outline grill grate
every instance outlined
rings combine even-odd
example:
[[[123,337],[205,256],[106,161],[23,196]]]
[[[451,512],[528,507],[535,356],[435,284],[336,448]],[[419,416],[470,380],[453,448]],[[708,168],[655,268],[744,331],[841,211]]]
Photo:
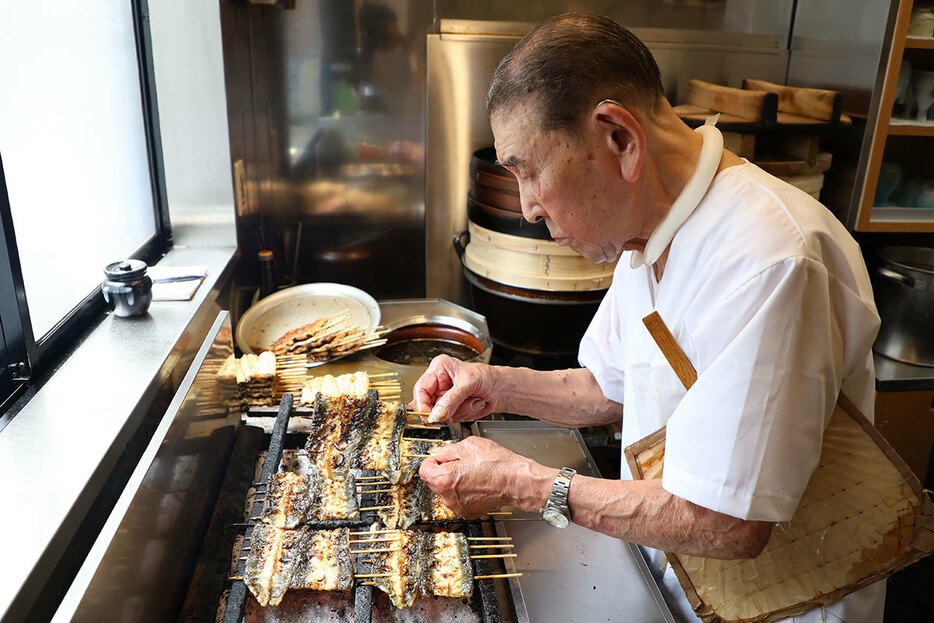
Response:
[[[277,472],[287,443],[287,431],[289,418],[293,416],[292,394],[285,394],[276,413],[276,418],[269,439],[269,445],[263,464],[261,482],[268,483]],[[486,623],[502,623],[502,616],[493,579],[476,580],[475,592],[470,602],[471,609]],[[245,581],[233,580],[229,590],[223,619],[223,623],[238,623],[242,621],[249,593]],[[353,594],[354,613],[353,618],[354,623],[372,623],[374,587],[359,581],[354,583]],[[302,524],[314,529],[358,528],[366,529],[379,519],[374,511],[363,511],[356,519],[309,522]],[[492,520],[420,521],[419,526],[441,526],[465,530],[470,537],[483,536],[483,523]],[[255,522],[234,524],[249,530],[239,550],[235,576],[243,576],[247,551],[246,544]],[[475,575],[485,575],[496,572],[491,559],[476,559],[472,561]],[[449,426],[442,429],[442,436],[455,441],[463,440],[461,427]],[[262,510],[262,500],[257,500],[252,503],[249,517],[258,517]],[[371,567],[358,556],[355,566],[359,573],[368,573]],[[427,431],[414,430],[408,433],[416,437],[426,435]],[[271,415],[271,409],[265,409],[260,412],[264,415]],[[250,410],[255,414],[261,410]]]

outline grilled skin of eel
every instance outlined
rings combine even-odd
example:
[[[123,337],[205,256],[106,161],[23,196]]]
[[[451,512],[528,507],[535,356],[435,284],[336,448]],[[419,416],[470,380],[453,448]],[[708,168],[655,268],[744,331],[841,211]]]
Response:
[[[331,480],[323,478],[317,471],[313,470],[307,474],[301,475],[289,472],[275,475],[267,487],[267,491],[260,517],[263,522],[278,527],[293,528],[301,524],[313,521],[337,519],[353,519],[358,513],[354,477],[349,475],[343,480]]]
[[[265,498],[263,502],[263,509],[260,516],[262,522],[278,527],[287,528],[293,528],[297,526],[311,513],[313,504],[316,498],[320,498],[320,494],[317,490],[320,486],[320,479],[314,479],[308,475],[300,475],[288,472],[281,474],[275,474],[267,485]]]
[[[251,548],[245,564],[244,582],[261,606],[278,605],[291,583],[292,570],[297,556],[301,549],[302,534],[304,530],[285,530],[262,524],[255,526],[251,536]]]
[[[426,539],[423,533],[411,531],[402,531],[399,541],[392,542],[394,551],[377,553],[371,555],[373,573],[387,573],[389,577],[379,577],[375,579],[375,586],[387,594],[393,606],[400,609],[411,607],[419,593],[420,571]]]
[[[401,465],[401,446],[406,420],[405,406],[402,402],[382,401],[377,401],[377,408],[371,429],[365,440],[358,446],[353,461],[352,466],[359,469],[374,470],[388,474],[400,471]]]
[[[251,537],[251,549],[245,565],[244,582],[261,606],[278,606],[288,589],[335,590],[347,590],[352,587],[354,571],[349,549],[349,530],[312,531],[304,527],[291,530],[260,524],[255,527]]]
[[[380,419],[381,405],[376,399],[367,395],[361,398],[362,402],[359,408],[350,409],[348,456],[351,468],[364,469],[371,469],[363,464],[362,457],[366,456],[366,450],[378,429]]]
[[[359,411],[365,412],[373,399],[344,396],[328,398],[319,393],[312,408],[312,431],[307,439],[305,450],[323,475],[333,479],[344,479],[348,473],[352,452],[350,435],[351,431],[351,421]],[[362,414],[355,417],[363,417]]]
[[[400,437],[399,448],[400,466],[397,471],[391,471],[385,472],[387,479],[394,483],[408,483],[416,476],[424,458],[415,455],[428,455],[446,445],[454,443],[448,439],[440,443],[433,441],[415,441],[404,439]]]
[[[276,340],[272,346],[271,350],[278,355],[292,354],[301,350],[296,344],[306,341],[312,337],[323,327],[326,322],[326,318],[321,318],[312,323],[289,331]]]
[[[377,573],[390,573],[389,577],[377,578],[375,585],[388,594],[393,605],[397,608],[410,607],[417,596],[436,596],[460,598],[471,597],[473,590],[473,570],[470,562],[468,542],[464,534],[445,532],[432,533],[404,530],[400,533],[399,550],[371,556],[374,562],[373,570]]]
[[[391,507],[378,511],[378,515],[385,525],[391,529],[396,528],[405,529],[420,521],[451,521],[459,518],[456,513],[444,505],[439,496],[429,489],[426,483],[420,479],[416,478],[407,484],[392,485],[391,491],[377,494],[377,505]]]

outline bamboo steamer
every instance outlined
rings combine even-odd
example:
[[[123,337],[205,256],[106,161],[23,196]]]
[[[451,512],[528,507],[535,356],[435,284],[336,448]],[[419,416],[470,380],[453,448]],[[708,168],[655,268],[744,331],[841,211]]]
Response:
[[[570,249],[559,245],[554,242],[509,235],[487,229],[470,221],[468,228],[471,237],[464,254],[464,265],[476,274],[493,281],[512,286],[537,290],[567,292],[599,290],[609,288],[616,263],[593,264]]]

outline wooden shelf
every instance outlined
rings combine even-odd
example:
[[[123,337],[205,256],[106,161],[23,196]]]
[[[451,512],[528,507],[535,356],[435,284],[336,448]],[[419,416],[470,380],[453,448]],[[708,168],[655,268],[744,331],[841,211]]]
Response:
[[[904,136],[934,136],[934,121],[921,122],[907,119],[903,119],[891,118],[889,124],[887,135]]]
[[[907,37],[905,43],[905,47],[915,49],[934,49],[934,38],[924,37]]]
[[[922,208],[879,206],[873,205],[883,159],[885,158],[888,137],[934,137],[934,120],[921,122],[910,119],[888,118],[895,102],[895,95],[903,57],[908,49],[934,49],[934,37],[911,37],[907,36],[915,0],[899,0],[891,7],[896,11],[894,27],[883,78],[879,108],[869,131],[873,133],[865,180],[862,190],[860,211],[853,226],[857,231],[886,232],[934,232],[934,208]],[[898,145],[899,149],[911,147],[915,152],[916,165],[921,162],[921,154],[928,154],[927,144],[922,145],[918,141],[908,145]],[[919,171],[923,176],[928,171]]]

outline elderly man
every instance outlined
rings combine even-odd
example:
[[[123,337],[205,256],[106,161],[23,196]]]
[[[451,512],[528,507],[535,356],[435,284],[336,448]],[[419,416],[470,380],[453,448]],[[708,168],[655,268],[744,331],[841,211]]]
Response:
[[[486,99],[498,159],[518,177],[524,218],[546,223],[554,240],[595,262],[619,260],[611,287],[579,347],[581,369],[547,372],[464,363],[444,356],[436,358],[415,386],[414,407],[430,412],[429,421],[466,422],[500,410],[572,427],[622,422],[624,447],[667,425],[664,479],[647,481],[591,479],[538,464],[482,438],[472,438],[445,448],[422,464],[420,475],[449,507],[470,518],[503,504],[542,513],[557,527],[568,521],[650,548],[650,566],[661,567],[660,550],[722,559],[756,557],[768,542],[773,523],[790,520],[819,457],[823,431],[840,390],[871,415],[875,383],[870,348],[879,326],[868,277],[858,245],[819,202],[724,149],[719,133],[709,125],[699,133],[684,125],[665,99],[657,66],[647,48],[627,30],[608,19],[586,13],[555,17],[533,29],[498,66]],[[881,622],[884,584],[878,583],[795,621]],[[658,310],[699,374],[696,383],[686,393],[640,320]],[[675,611],[684,620],[696,620],[669,568],[664,579]]]

